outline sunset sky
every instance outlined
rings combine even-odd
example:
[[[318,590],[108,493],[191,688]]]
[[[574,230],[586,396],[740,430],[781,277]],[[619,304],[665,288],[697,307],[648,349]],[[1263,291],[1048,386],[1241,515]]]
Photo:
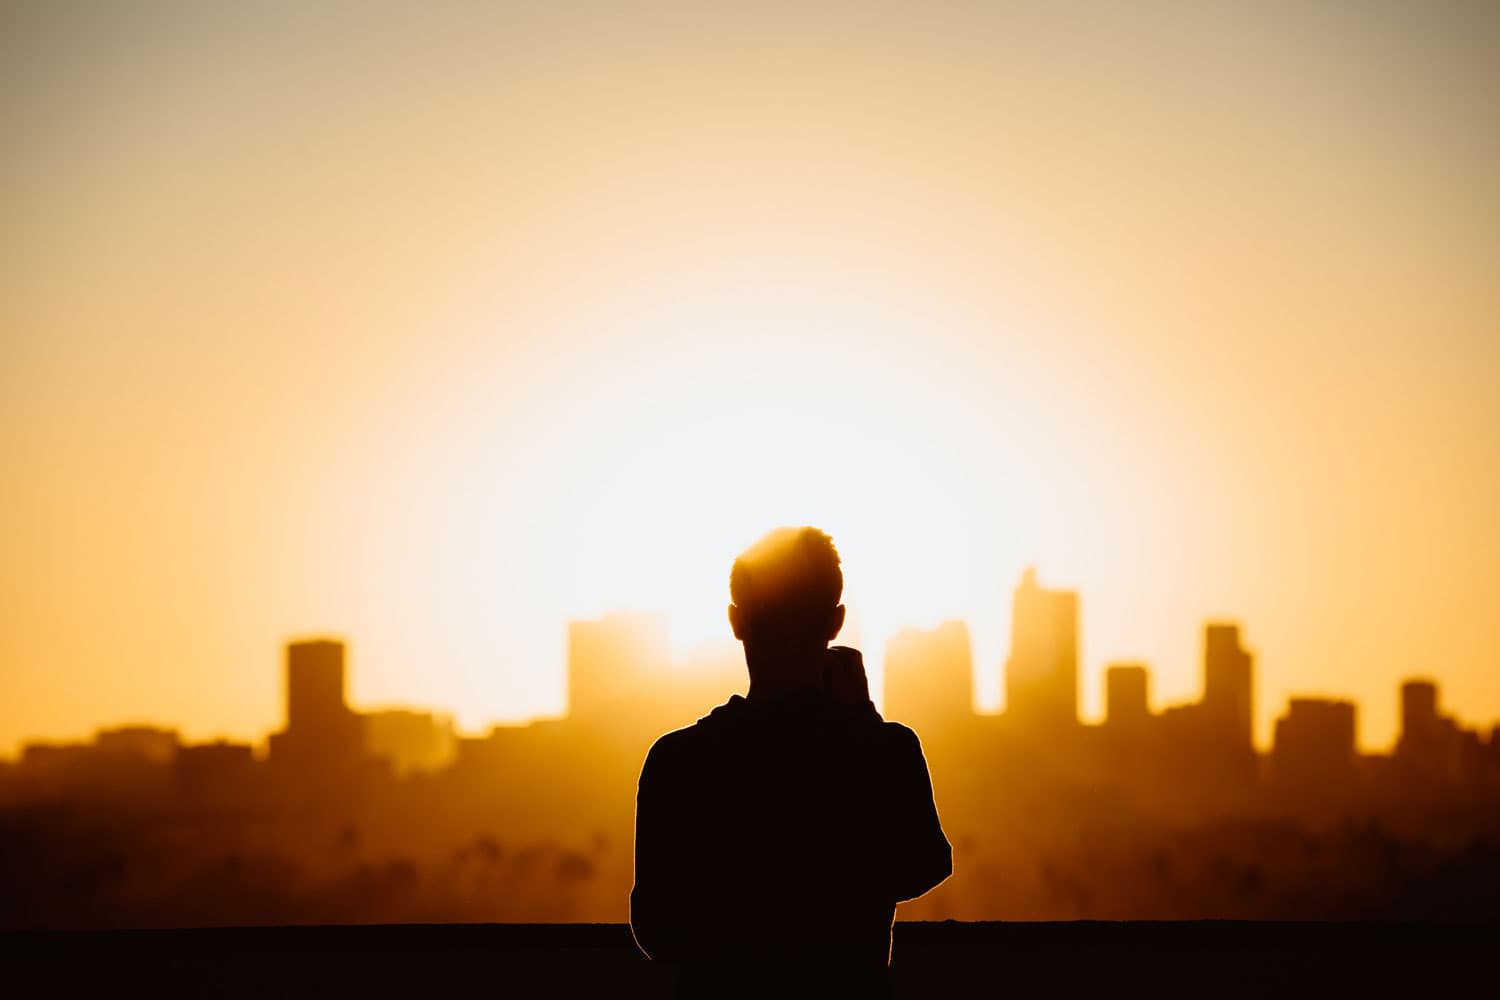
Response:
[[[1257,663],[1257,734],[1264,743],[1289,694],[1345,695],[1359,700],[1362,744],[1390,745],[1401,678],[1431,675],[1466,722],[1500,722],[1500,4],[1357,3],[742,4],[6,3],[0,13],[0,135],[0,755],[32,737],[79,738],[100,724],[163,721],[192,736],[258,737],[281,722],[281,644],[313,632],[349,638],[355,705],[407,703],[453,711],[465,728],[562,711],[564,622],[617,609],[667,609],[681,644],[726,638],[727,571],[735,553],[772,525],[811,523],[830,531],[844,555],[850,606],[878,691],[880,648],[894,629],[964,617],[975,634],[980,704],[1000,709],[1011,592],[1025,567],[1081,594],[1083,715],[1099,718],[1102,665],[1121,658],[1150,663],[1156,707],[1198,695],[1203,621],[1240,620]]]

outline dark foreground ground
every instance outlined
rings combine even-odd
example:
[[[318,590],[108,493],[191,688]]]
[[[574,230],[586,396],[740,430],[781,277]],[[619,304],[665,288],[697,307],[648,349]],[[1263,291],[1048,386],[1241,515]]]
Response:
[[[0,995],[263,996],[441,997],[447,995],[637,997],[671,996],[671,979],[636,952],[627,926],[496,924],[16,932],[0,932]],[[1265,995],[1327,996],[1458,993],[1491,996],[1500,986],[1500,924],[1274,923],[897,923],[891,974],[896,997]]]

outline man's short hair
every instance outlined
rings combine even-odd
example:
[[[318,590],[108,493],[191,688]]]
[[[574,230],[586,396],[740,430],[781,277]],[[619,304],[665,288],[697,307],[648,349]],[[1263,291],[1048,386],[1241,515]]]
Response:
[[[770,615],[778,618],[820,614],[839,606],[843,582],[839,555],[830,536],[811,526],[778,528],[769,532],[743,552],[734,562],[730,576],[731,600],[737,605],[758,618]]]

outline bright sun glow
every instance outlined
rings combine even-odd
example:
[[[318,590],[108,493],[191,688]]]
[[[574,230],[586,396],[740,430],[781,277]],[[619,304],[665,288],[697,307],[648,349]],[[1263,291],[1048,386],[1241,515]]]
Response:
[[[521,454],[495,466],[491,480],[475,497],[517,497],[515,519],[497,523],[486,503],[444,519],[446,530],[476,543],[450,545],[472,567],[488,552],[497,567],[527,564],[525,602],[576,619],[623,608],[669,611],[678,648],[730,638],[725,618],[728,568],[735,554],[773,525],[810,523],[831,532],[844,558],[850,619],[844,638],[869,648],[872,683],[879,690],[879,649],[896,628],[957,617],[994,619],[1003,597],[995,559],[1018,565],[1027,553],[1003,533],[1009,525],[1037,524],[1036,512],[1019,509],[1018,495],[990,486],[1016,480],[1021,457],[975,432],[960,386],[938,384],[923,330],[965,331],[978,321],[881,275],[780,263],[708,275],[690,270],[572,312],[555,336],[581,348],[538,393],[552,393],[557,418],[535,428]],[[999,656],[998,635],[980,635],[981,663]],[[562,657],[562,649],[537,639],[534,657]],[[513,468],[528,470],[524,491],[510,476]],[[585,345],[623,345],[599,355]],[[481,592],[506,585],[497,574]],[[518,538],[532,551],[515,553]]]
[[[452,710],[467,730],[563,710],[567,621],[625,609],[668,611],[680,646],[728,637],[726,574],[736,551],[775,524],[812,523],[832,533],[846,562],[851,633],[876,675],[891,630],[967,620],[980,707],[998,710],[1012,590],[1025,567],[1080,595],[1080,711],[1099,720],[1103,670],[1115,659],[1148,663],[1156,708],[1200,696],[1203,622],[1237,619],[1256,654],[1255,725],[1263,746],[1289,696],[1323,691],[1357,699],[1361,744],[1387,748],[1398,730],[1397,684],[1417,672],[1441,677],[1445,701],[1482,720],[1500,713],[1500,676],[1480,623],[1494,617],[1500,530],[1497,165],[1489,20],[1455,15],[1418,30],[1412,14],[1293,17],[1292,5],[1201,4],[1192,18],[1134,11],[1103,17],[901,4],[867,18],[773,3],[599,17],[568,4],[360,4],[360,22],[291,4],[97,19],[53,3],[5,26],[7,87],[4,231],[18,266],[0,268],[1,543],[11,584],[0,601],[0,757],[32,738],[82,738],[99,726],[157,721],[195,738],[262,739],[284,713],[282,647],[289,637],[333,633],[349,640],[352,703]]]

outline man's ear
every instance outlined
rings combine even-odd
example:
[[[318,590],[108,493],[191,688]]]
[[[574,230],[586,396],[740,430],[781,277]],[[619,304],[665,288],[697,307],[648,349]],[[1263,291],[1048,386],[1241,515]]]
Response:
[[[734,637],[738,640],[744,641],[744,614],[741,608],[734,604],[730,604],[727,608],[728,617]]]
[[[843,605],[838,605],[833,611],[829,620],[829,631],[827,637],[827,641],[832,642],[838,635],[842,628],[845,621],[846,613],[846,607]]]

